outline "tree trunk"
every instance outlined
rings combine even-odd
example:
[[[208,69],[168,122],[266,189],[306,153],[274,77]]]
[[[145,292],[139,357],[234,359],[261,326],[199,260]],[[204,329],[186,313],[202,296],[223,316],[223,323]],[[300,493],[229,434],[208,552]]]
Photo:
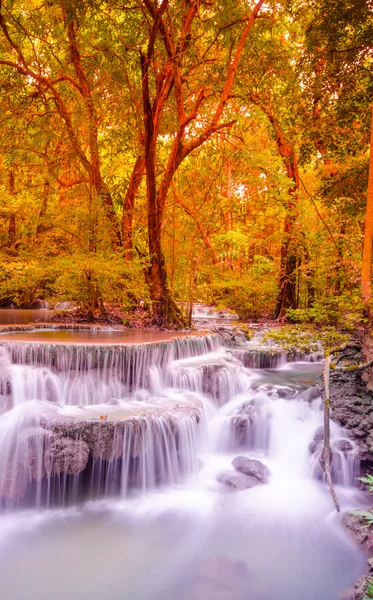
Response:
[[[280,269],[279,292],[275,314],[275,318],[280,318],[284,316],[287,308],[297,308],[296,281],[296,276],[297,258],[294,249],[293,241],[292,237],[294,228],[295,216],[288,213],[285,218],[283,237],[281,248]]]
[[[372,297],[371,282],[371,269],[372,255],[373,233],[373,102],[372,105],[372,121],[370,143],[369,177],[368,182],[368,189],[366,209],[365,226],[363,249],[362,267],[361,274],[361,287],[363,300],[368,314],[370,317],[372,311],[371,302]]]
[[[8,234],[8,248],[15,248],[16,238],[16,213],[12,210],[9,215]],[[9,174],[9,192],[12,197],[16,197],[15,186],[15,177],[14,172],[12,169]]]
[[[127,191],[125,196],[123,205],[122,228],[123,245],[128,254],[132,253],[133,247],[133,217],[135,200],[145,169],[145,160],[142,154],[139,154],[135,162]]]
[[[289,189],[288,193],[289,197],[284,225],[284,233],[281,248],[280,271],[279,294],[275,314],[275,318],[279,318],[284,317],[288,308],[294,309],[298,307],[296,290],[297,284],[296,279],[297,257],[296,246],[294,236],[298,213],[297,202],[297,196],[299,188],[299,181],[298,170],[295,155],[290,146],[286,143],[285,152],[282,146],[280,151],[285,163],[288,178],[293,180],[293,184]]]
[[[185,326],[186,322],[174,300],[168,285],[165,261],[161,244],[163,211],[158,202],[156,191],[155,160],[154,149],[151,149],[146,158],[146,172],[148,204],[148,233],[150,260],[150,264],[147,275],[150,288],[150,295],[152,302],[153,317],[155,322],[162,326]]]
[[[199,2],[194,1],[190,3],[177,44],[163,21],[163,15],[168,5],[168,0],[163,0],[160,5],[147,1],[145,3],[153,18],[153,25],[150,32],[147,55],[140,53],[142,72],[142,90],[144,117],[145,147],[145,159],[147,178],[149,245],[151,264],[149,268],[150,292],[153,303],[155,319],[160,323],[171,325],[185,325],[185,321],[173,298],[168,286],[164,259],[161,247],[161,238],[163,215],[167,196],[173,177],[181,163],[191,152],[202,145],[214,133],[220,129],[231,126],[233,122],[219,123],[227,103],[245,43],[265,0],[259,0],[247,20],[238,42],[227,73],[227,77],[216,109],[209,123],[195,139],[186,144],[184,138],[188,125],[197,118],[199,110],[205,98],[205,91],[203,87],[190,113],[186,115],[183,94],[183,82],[180,71],[180,60],[195,17],[198,13]],[[176,134],[164,173],[157,194],[155,171],[155,154],[160,122],[165,103],[174,85],[179,128]],[[150,100],[149,77],[149,69],[154,61],[154,47],[158,28],[163,38],[169,59],[163,68],[155,69],[156,91],[153,106]]]

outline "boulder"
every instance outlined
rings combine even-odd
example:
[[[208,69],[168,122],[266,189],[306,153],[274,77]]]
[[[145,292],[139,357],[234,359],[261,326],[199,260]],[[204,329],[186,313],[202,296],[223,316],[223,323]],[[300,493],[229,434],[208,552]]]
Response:
[[[317,443],[318,442],[323,441],[325,437],[324,428],[324,426],[319,426],[315,432],[313,439],[313,441]]]
[[[259,460],[253,459],[243,456],[236,456],[232,462],[233,467],[238,471],[243,474],[251,477],[255,477],[259,482],[264,483],[268,483],[268,479],[270,474],[268,467]]]
[[[229,472],[223,472],[217,476],[218,482],[222,484],[235,490],[240,490],[249,489],[254,487],[260,483],[260,482],[256,477],[252,476],[245,475],[241,473]]]
[[[355,448],[353,444],[347,439],[338,439],[334,441],[333,440],[332,444],[335,449],[344,453],[348,453],[353,452]]]
[[[285,388],[280,388],[276,390],[277,394],[278,397],[284,399],[290,399],[294,398],[297,393],[296,391],[288,387],[283,387]]]

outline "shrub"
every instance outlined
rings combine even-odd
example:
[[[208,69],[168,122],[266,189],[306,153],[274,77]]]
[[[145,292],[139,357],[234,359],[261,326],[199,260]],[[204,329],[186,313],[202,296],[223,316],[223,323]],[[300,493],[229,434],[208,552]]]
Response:
[[[144,262],[137,259],[130,261],[117,254],[94,254],[78,253],[71,256],[28,258],[4,260],[0,278],[0,298],[10,298],[12,302],[19,306],[36,298],[73,301],[81,306],[93,309],[100,302],[108,302],[121,305],[124,309],[128,310],[138,303],[140,299],[148,300],[148,291],[143,275]]]
[[[349,330],[353,330],[357,323],[362,322],[362,316],[364,307],[359,288],[344,293],[339,296],[329,296],[318,299],[314,302],[313,306],[306,309],[293,309],[289,308],[286,312],[287,318],[293,322],[305,323],[310,322],[319,325],[332,325],[342,327]]]

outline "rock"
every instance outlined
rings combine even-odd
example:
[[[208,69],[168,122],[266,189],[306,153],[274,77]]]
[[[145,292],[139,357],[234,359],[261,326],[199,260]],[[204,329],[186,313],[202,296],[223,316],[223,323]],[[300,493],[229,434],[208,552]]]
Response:
[[[0,346],[0,396],[6,397],[11,395],[11,362],[8,353],[6,349]]]
[[[279,398],[288,399],[292,399],[296,395],[296,391],[291,389],[292,388],[280,388],[275,391],[277,391],[277,395]]]
[[[362,576],[357,582],[355,586],[354,593],[355,591],[355,600],[363,600],[367,597],[368,589],[368,584],[371,580],[371,576]]]
[[[240,490],[249,489],[254,487],[260,483],[260,482],[256,477],[252,476],[245,475],[241,473],[227,472],[223,472],[217,476],[217,481],[222,484],[236,490]]]
[[[320,443],[318,442],[313,441],[309,444],[308,449],[311,454],[314,454],[319,447]]]
[[[249,458],[244,456],[235,457],[231,464],[233,465],[236,470],[245,475],[255,477],[259,481],[263,483],[268,483],[268,479],[270,474],[268,467],[258,460]]]
[[[44,453],[44,464],[46,472],[49,475],[64,473],[71,475],[78,475],[86,468],[90,451],[87,443],[81,440],[75,440],[71,438],[62,437],[52,436],[48,446]]]
[[[370,529],[366,527],[366,523],[363,517],[359,515],[349,513],[344,516],[342,521],[344,525],[354,533],[358,542],[363,545],[369,550],[373,550],[373,534]]]
[[[332,418],[338,422],[345,428],[349,430],[349,437],[351,437],[352,449],[347,449],[346,445],[338,449],[343,452],[354,452],[353,441],[357,444],[360,459],[364,462],[364,470],[373,467],[372,455],[373,449],[373,439],[370,438],[373,424],[373,397],[372,392],[367,389],[360,372],[345,372],[336,370],[331,372],[330,379]]]
[[[314,435],[313,440],[315,442],[319,442],[324,440],[325,435],[323,426],[319,426],[316,431]]]
[[[354,451],[355,447],[354,446],[349,440],[345,439],[338,439],[334,441],[333,440],[332,444],[335,449],[340,451],[344,453],[346,453]]]
[[[372,557],[367,560],[368,566],[370,571],[373,572],[373,557]]]
[[[331,465],[332,469],[335,469],[338,473],[342,468],[342,458],[340,453],[338,452],[332,452],[331,461]],[[333,472],[332,475],[333,477]]]
[[[246,341],[247,343],[246,337],[244,332],[238,328],[226,327],[222,326],[214,329],[215,333],[217,333],[222,339],[224,346],[229,347],[242,347],[246,346]]]

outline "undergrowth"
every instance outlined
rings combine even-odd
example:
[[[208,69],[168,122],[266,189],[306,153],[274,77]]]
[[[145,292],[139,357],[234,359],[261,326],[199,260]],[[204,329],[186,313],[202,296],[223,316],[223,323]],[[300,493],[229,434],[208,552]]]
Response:
[[[312,325],[299,324],[295,325],[285,325],[280,328],[270,330],[264,334],[263,340],[273,342],[288,351],[297,351],[305,353],[312,353],[320,350],[320,346],[325,350],[331,347],[348,342],[351,334],[342,333],[332,326],[327,326],[319,328]]]

